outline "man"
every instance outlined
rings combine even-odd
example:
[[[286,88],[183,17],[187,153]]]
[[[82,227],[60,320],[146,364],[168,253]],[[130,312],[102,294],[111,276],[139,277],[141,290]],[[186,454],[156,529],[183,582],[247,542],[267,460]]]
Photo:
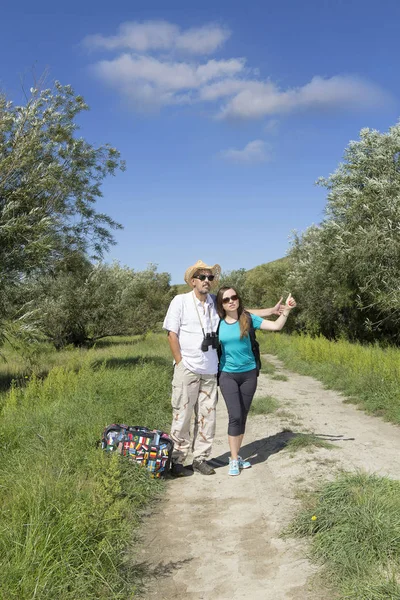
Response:
[[[195,418],[192,444],[193,456],[193,470],[204,475],[212,475],[216,471],[206,462],[210,455],[215,434],[217,396],[217,380],[218,362],[216,333],[219,321],[215,303],[215,296],[209,294],[212,285],[218,282],[222,270],[218,264],[211,266],[200,260],[185,271],[184,281],[192,288],[191,292],[175,296],[170,305],[163,326],[168,332],[168,338],[175,365],[172,383],[172,401],[173,417],[171,429],[171,436],[174,442],[171,473],[175,476],[182,476],[186,474],[183,464],[190,450],[190,422],[194,412]],[[249,310],[262,317],[281,313],[280,301],[273,309]]]

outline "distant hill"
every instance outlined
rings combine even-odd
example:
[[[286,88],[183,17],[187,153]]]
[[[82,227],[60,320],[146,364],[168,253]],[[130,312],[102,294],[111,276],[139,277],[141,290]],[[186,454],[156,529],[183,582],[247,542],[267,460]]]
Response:
[[[288,263],[289,259],[288,257],[283,257],[267,263],[265,263],[261,264],[248,270],[247,273],[250,273],[256,270],[256,269],[265,268],[279,264],[279,263],[284,264]]]
[[[186,293],[191,291],[191,290],[190,286],[185,283],[181,284],[179,284],[175,286],[177,289],[177,293],[180,294]]]
[[[247,273],[251,273],[257,270],[261,269],[263,270],[268,267],[278,265],[279,263],[284,264],[289,261],[289,257],[283,257],[267,263],[261,264],[245,272]],[[177,292],[178,294],[182,294],[191,291],[191,288],[185,283],[181,284],[176,284]]]

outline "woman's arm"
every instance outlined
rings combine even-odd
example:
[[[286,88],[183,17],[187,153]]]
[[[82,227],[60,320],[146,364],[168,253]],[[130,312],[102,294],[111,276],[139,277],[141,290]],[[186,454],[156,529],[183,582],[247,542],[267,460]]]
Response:
[[[246,309],[247,311],[248,312],[263,318],[268,317],[274,315],[281,315],[283,311],[286,308],[282,304],[283,297],[281,297],[277,304],[273,307],[272,308],[258,309]]]
[[[277,331],[281,330],[284,326],[286,322],[288,316],[291,310],[296,306],[296,302],[294,298],[289,294],[287,299],[283,308],[283,312],[276,321],[263,320],[259,328],[263,330],[273,331]]]

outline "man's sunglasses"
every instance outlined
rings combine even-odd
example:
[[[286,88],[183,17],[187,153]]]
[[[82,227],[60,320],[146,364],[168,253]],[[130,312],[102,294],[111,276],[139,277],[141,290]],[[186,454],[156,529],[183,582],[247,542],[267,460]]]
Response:
[[[222,299],[222,303],[225,304],[227,304],[231,301],[237,301],[238,299],[238,295],[235,294],[230,297],[226,297]]]
[[[199,279],[201,281],[205,281],[206,279],[210,281],[213,281],[215,277],[214,275],[207,275],[201,274],[193,277],[196,279]]]

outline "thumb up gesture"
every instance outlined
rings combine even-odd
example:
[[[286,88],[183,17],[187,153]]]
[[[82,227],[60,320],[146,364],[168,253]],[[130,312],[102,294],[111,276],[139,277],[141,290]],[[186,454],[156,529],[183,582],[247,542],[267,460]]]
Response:
[[[290,292],[285,302],[285,308],[291,310],[292,308],[296,307],[297,304],[295,300],[292,296]]]

